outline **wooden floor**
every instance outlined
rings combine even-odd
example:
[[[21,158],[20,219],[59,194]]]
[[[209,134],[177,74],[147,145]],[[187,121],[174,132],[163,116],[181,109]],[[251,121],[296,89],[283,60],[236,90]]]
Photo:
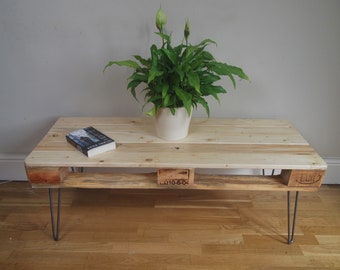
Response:
[[[187,269],[191,270],[242,269],[340,269],[340,186],[323,186],[319,192],[302,193],[300,197],[295,243],[291,246],[286,244],[287,225],[285,192],[248,192],[177,190],[97,190],[65,189],[62,194],[61,241],[52,241],[47,189],[31,189],[27,182],[0,183],[0,269],[73,269],[159,269],[176,270]]]

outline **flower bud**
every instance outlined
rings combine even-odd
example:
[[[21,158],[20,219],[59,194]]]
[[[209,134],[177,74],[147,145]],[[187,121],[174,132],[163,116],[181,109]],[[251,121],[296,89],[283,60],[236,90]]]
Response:
[[[167,21],[167,17],[165,13],[163,11],[161,7],[160,7],[156,15],[156,26],[161,33],[164,26],[165,26]]]
[[[187,18],[185,25],[184,31],[184,35],[186,42],[187,44],[188,42],[188,38],[190,34],[190,26],[189,21]]]

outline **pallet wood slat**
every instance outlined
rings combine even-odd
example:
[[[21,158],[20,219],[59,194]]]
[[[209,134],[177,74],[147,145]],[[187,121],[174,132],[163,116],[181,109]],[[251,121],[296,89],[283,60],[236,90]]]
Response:
[[[233,145],[235,144],[215,145],[207,144],[207,145],[175,143],[171,144],[120,144],[117,140],[117,149],[91,158],[85,156],[65,141],[61,143],[52,143],[47,146],[42,146],[38,145],[36,149],[26,160],[27,164],[36,164],[41,160],[39,167],[43,164],[49,166],[72,166],[76,167],[80,164],[84,167],[98,166],[117,167],[149,167],[188,168],[192,167],[201,168],[239,168],[260,169],[264,168],[271,169],[313,169],[326,168],[322,160],[310,146],[250,145]]]
[[[241,119],[239,124],[234,118],[234,121],[225,121],[224,125],[220,124],[213,124],[217,120],[208,121],[203,119],[201,123],[198,119],[192,123],[190,131],[190,138],[185,138],[184,142],[188,143],[225,144],[223,143],[238,144],[244,143],[247,144],[266,144],[301,145],[299,144],[309,145],[299,133],[296,133],[294,128],[285,123],[281,125],[278,124],[274,125],[275,121],[270,121],[274,124],[261,124],[265,120],[251,121],[241,121]],[[154,136],[154,128],[152,122],[146,121],[151,119],[144,119],[141,123],[137,120],[127,119],[124,125],[121,118],[115,119],[111,119],[111,124],[110,126],[107,118],[100,118],[100,123],[97,119],[86,118],[87,121],[80,119],[78,122],[75,117],[73,124],[61,125],[64,121],[58,120],[56,124],[46,136],[45,141],[47,142],[52,140],[62,142],[66,134],[74,130],[88,125],[92,125],[101,130],[109,135],[114,137],[122,143],[171,143],[158,138]],[[221,119],[219,122],[223,123]]]
[[[189,188],[185,185],[160,185],[157,181],[157,172],[153,173],[70,173],[61,183],[57,184],[35,183],[32,187],[40,188],[61,187],[65,188],[69,187],[92,188],[103,188],[126,189],[163,189],[174,188],[178,189],[185,188],[183,189]],[[217,175],[196,174],[194,183],[190,185],[189,189],[208,190],[263,190],[272,191],[274,190],[289,191],[301,190],[306,191],[313,191],[317,190],[317,186],[305,187],[297,187],[285,185],[281,176],[244,175]]]

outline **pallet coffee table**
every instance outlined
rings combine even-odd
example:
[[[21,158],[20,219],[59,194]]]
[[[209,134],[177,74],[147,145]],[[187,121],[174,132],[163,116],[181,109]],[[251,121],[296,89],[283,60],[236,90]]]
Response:
[[[213,190],[272,190],[287,192],[288,228],[288,244],[293,243],[299,191],[317,191],[323,180],[327,167],[324,161],[289,122],[281,120],[255,119],[192,119],[189,136],[180,141],[165,141],[155,136],[152,118],[98,118],[64,117],[59,119],[25,160],[25,164],[28,178],[33,188],[49,188],[53,240],[59,240],[61,188],[104,188],[127,189],[190,189]],[[68,132],[88,126],[93,126],[115,140],[117,144],[117,149],[89,158],[85,156],[66,141],[65,136]],[[248,170],[265,172],[270,169],[271,174],[232,175],[220,174],[227,169]],[[56,215],[53,209],[52,189],[57,189],[58,201]],[[290,200],[291,191],[295,192],[295,205],[291,221]],[[150,171],[142,173],[137,170],[142,168]],[[196,173],[205,168],[206,174]],[[107,172],[108,167],[113,171]],[[101,168],[106,168],[105,173]]]

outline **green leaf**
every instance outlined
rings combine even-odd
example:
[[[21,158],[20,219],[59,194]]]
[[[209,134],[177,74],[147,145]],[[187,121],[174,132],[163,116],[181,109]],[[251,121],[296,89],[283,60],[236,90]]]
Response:
[[[183,105],[186,109],[189,114],[191,112],[192,102],[192,96],[191,94],[186,92],[179,88],[175,88],[175,90],[176,94],[183,103]]]
[[[146,115],[151,116],[155,116],[156,114],[156,108],[155,107],[151,108],[147,113],[146,111]]]
[[[171,105],[170,100],[170,95],[166,95],[163,100],[162,106],[165,107],[167,107]]]
[[[162,48],[161,50],[167,57],[172,63],[172,64],[176,65],[177,63],[177,57],[175,53],[169,49]]]
[[[231,73],[238,76],[239,78],[244,79],[249,81],[249,78],[244,72],[241,68],[234,66],[228,65],[228,68]]]
[[[219,75],[224,75],[229,77],[233,84],[233,87],[236,88],[236,82],[233,76],[233,69],[228,65],[225,63],[217,62],[213,62],[208,65],[210,70],[214,72]],[[236,72],[239,70],[235,69],[234,70]]]
[[[147,80],[148,76],[145,74],[143,74],[137,73],[136,72],[132,74],[128,79],[129,80],[137,80],[141,82],[147,82]]]
[[[130,91],[131,93],[135,99],[136,100],[138,101],[136,94],[136,92],[135,87],[131,88]]]
[[[157,77],[162,75],[163,73],[163,71],[159,70],[158,67],[158,60],[159,62],[158,55],[158,50],[156,46],[156,45],[153,44],[150,49],[151,53],[151,67],[148,75],[148,79],[147,83],[149,84]]]
[[[213,61],[214,59],[213,55],[209,52],[205,51],[203,51],[201,57],[203,62],[204,61]]]
[[[149,95],[149,97],[146,101],[145,103],[154,103],[156,105],[160,105],[162,100],[161,96],[159,95]]]
[[[168,95],[169,85],[166,83],[163,84],[159,87],[161,87],[162,97],[163,99],[167,97]]]
[[[148,79],[147,83],[149,84],[157,77],[163,75],[163,72],[158,70],[154,68],[152,68],[149,73]]]
[[[169,108],[173,116],[174,114],[175,116],[176,111],[174,107],[171,107]]]
[[[158,35],[163,39],[166,40],[166,41],[169,45],[171,42],[171,35],[167,35],[163,33],[157,32],[154,33]]]
[[[179,44],[179,45],[173,48],[174,53],[178,56],[181,56],[181,53],[184,46],[183,44]]]
[[[208,103],[206,102],[204,98],[200,97],[197,99],[197,102],[202,105],[205,109],[208,116],[209,118],[210,116],[210,111]]]
[[[229,77],[233,84],[234,90],[236,87],[236,82],[232,74],[230,73],[226,75]]]
[[[219,75],[226,75],[230,74],[229,66],[227,64],[219,62],[213,62],[208,65],[210,70],[211,70]]]
[[[174,72],[176,72],[179,77],[180,81],[182,82],[184,79],[185,74],[182,69],[182,66],[177,66],[176,68],[175,66]]]
[[[131,68],[136,69],[140,68],[140,67],[137,62],[130,60],[125,60],[123,61],[110,61],[104,68],[103,72],[105,72],[106,69],[111,66],[115,64],[115,65],[122,66],[130,67]]]
[[[201,84],[213,84],[215,82],[220,80],[221,78],[220,76],[207,72],[204,73],[204,74],[200,76],[201,80]]]
[[[131,80],[128,84],[127,88],[129,89],[130,88],[135,88],[142,82],[138,80]]]
[[[151,62],[150,59],[145,59],[138,55],[136,55],[132,56],[140,62],[140,63],[146,67],[150,67],[151,66]]]
[[[200,42],[197,46],[205,46],[209,44],[215,44],[217,47],[217,43],[214,41],[210,39],[204,39],[204,40]]]
[[[213,62],[208,65],[209,69],[213,71],[219,75],[224,75],[229,76],[233,84],[234,88],[236,88],[236,82],[233,76],[233,75],[237,75],[238,77],[242,79],[249,80],[248,76],[244,73],[242,69],[238,67],[229,65],[225,63],[217,62]]]
[[[196,73],[193,72],[188,74],[188,84],[195,89],[196,92],[200,93],[200,79],[197,73]]]
[[[226,91],[223,87],[219,86],[211,85],[205,85],[201,87],[202,91],[202,95],[204,96],[208,96],[210,95],[213,96],[219,103],[220,101],[218,95],[218,94],[222,93],[226,93]]]

